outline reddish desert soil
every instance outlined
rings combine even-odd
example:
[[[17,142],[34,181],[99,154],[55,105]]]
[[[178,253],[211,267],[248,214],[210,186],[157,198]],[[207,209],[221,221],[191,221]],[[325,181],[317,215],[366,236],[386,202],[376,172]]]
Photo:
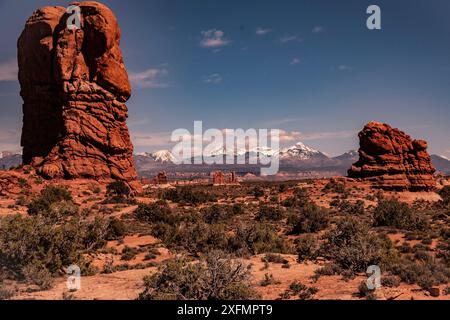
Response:
[[[175,255],[163,246],[158,239],[147,235],[133,234],[120,241],[109,242],[106,249],[95,255],[94,265],[101,270],[109,260],[114,267],[125,263],[120,260],[120,253],[126,246],[137,249],[149,247],[156,248],[159,254],[155,259],[151,261],[154,265],[146,268],[115,272],[111,274],[99,274],[82,278],[80,291],[67,293],[66,278],[58,278],[51,290],[40,292],[28,292],[28,286],[21,284],[16,284],[17,294],[13,299],[61,300],[68,297],[83,300],[123,300],[136,299],[143,288],[143,277],[157,272],[157,265]],[[367,278],[362,273],[352,280],[346,281],[340,276],[322,276],[316,282],[312,278],[315,271],[325,264],[321,262],[297,263],[295,255],[282,255],[290,264],[290,269],[282,268],[281,264],[270,263],[266,269],[261,255],[253,257],[245,262],[252,265],[252,275],[256,290],[260,293],[263,299],[277,299],[289,286],[293,282],[297,280],[310,287],[317,287],[319,291],[314,298],[319,299],[347,300],[360,299],[357,295],[359,284]],[[87,180],[57,181],[52,183],[70,187],[75,200],[83,208],[89,208],[94,205],[100,203],[106,190],[105,185]],[[407,285],[403,283],[397,288],[381,288],[376,294],[378,299],[415,300],[427,299],[444,300],[450,299],[450,295],[440,295],[440,297],[432,297],[425,291],[414,285]],[[323,192],[323,188],[331,180],[323,179],[308,183],[301,182],[296,185],[309,190],[311,199],[319,205],[329,208],[329,203],[335,198],[335,194]],[[352,190],[349,199],[352,202],[363,199],[366,207],[375,206],[377,200],[367,200],[368,196],[374,196],[379,190],[371,190],[370,186],[346,182],[346,186]],[[15,204],[20,195],[14,194],[0,197],[0,216],[20,213],[25,215],[27,211],[26,207]],[[440,197],[434,192],[422,193],[400,192],[384,193],[388,197],[395,197],[410,204],[419,199],[431,202],[439,201]],[[107,215],[119,218],[132,214],[137,205],[126,205]],[[272,274],[277,283],[262,288],[259,284],[266,274]],[[33,175],[27,179],[31,181],[29,195],[37,194],[48,182],[37,185],[32,183]],[[259,203],[255,198],[243,195],[234,198],[235,203]],[[144,258],[146,254],[141,252],[131,261],[125,262],[131,266],[145,263]],[[406,242],[404,233],[389,234],[391,240],[400,244]],[[141,203],[151,203],[157,200],[142,196],[136,199]],[[289,190],[278,195],[281,201],[292,195],[293,191]],[[408,241],[412,247],[421,241]],[[99,188],[100,192],[93,192],[93,188]],[[441,294],[446,286],[440,286]],[[226,198],[218,202],[229,202]],[[437,244],[433,243],[431,249]],[[441,181],[440,185],[446,184]]]

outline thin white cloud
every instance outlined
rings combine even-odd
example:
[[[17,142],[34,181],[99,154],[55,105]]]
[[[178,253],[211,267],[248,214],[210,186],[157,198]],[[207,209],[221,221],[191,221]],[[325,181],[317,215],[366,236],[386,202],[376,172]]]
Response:
[[[339,65],[337,68],[338,71],[345,72],[351,71],[354,69],[350,66],[346,65]]]
[[[154,68],[148,69],[142,72],[130,72],[129,76],[131,83],[135,86],[139,88],[151,88],[156,89],[160,88],[164,89],[169,87],[169,83],[163,80],[167,77],[168,73],[167,69],[164,67],[159,68]]]
[[[272,29],[259,27],[259,28],[256,29],[256,35],[260,36],[264,36],[270,33],[271,31],[272,33]]]
[[[316,26],[312,29],[312,33],[317,34],[321,33],[325,31],[325,28],[322,26]]]
[[[134,147],[147,147],[145,148],[158,147],[167,146],[172,144],[171,139],[171,132],[158,132],[154,133],[136,132],[132,132],[131,136],[133,143]]]
[[[223,78],[220,74],[216,73],[209,75],[204,77],[203,81],[208,84],[218,84],[222,83],[223,79]]]
[[[231,41],[225,38],[225,35],[223,31],[215,29],[210,29],[212,30],[202,31],[202,39],[200,42],[200,46],[204,48],[213,48],[215,49],[227,46],[231,43]]]
[[[312,132],[306,133],[298,131],[288,131],[280,130],[280,142],[285,143],[297,142],[302,141],[320,140],[339,139],[348,138],[353,137],[357,135],[357,131],[343,131],[321,132]]]
[[[280,42],[284,44],[291,42],[301,42],[304,40],[297,35],[286,35],[280,38]]]
[[[16,59],[11,59],[11,60],[1,63],[0,64],[0,81],[17,81],[18,79],[18,64]]]
[[[300,59],[296,57],[297,58],[294,58],[291,60],[290,65],[297,65],[301,63],[301,60]]]

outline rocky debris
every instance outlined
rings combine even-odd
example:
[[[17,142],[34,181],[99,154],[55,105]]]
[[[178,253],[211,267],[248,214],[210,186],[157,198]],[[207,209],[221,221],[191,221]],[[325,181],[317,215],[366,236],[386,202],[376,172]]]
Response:
[[[436,181],[434,176],[435,170],[432,164],[430,156],[427,152],[427,142],[422,140],[412,140],[411,137],[398,129],[394,129],[388,125],[377,122],[369,122],[359,134],[360,142],[359,161],[352,166],[348,173],[350,178],[359,178],[369,182],[375,187],[381,188],[385,190],[412,191],[429,191],[434,189],[436,185]]]
[[[440,288],[436,287],[433,287],[428,290],[430,295],[430,296],[435,297],[439,297],[440,295]]]
[[[0,171],[0,196],[4,196],[8,195],[13,194],[17,195],[21,193],[23,189],[23,185],[27,182],[26,177],[23,173],[14,171]]]
[[[140,190],[133,159],[133,148],[126,123],[128,112],[125,103],[131,95],[131,89],[120,48],[120,28],[112,11],[102,4],[95,2],[82,2],[76,3],[81,9],[81,29],[67,29],[68,15],[64,7],[46,7],[36,10],[28,20],[18,42],[19,79],[21,86],[21,95],[24,101],[22,141],[24,165],[30,164],[37,169],[38,174],[49,179],[60,178],[69,179],[82,178],[126,181],[134,191]]]

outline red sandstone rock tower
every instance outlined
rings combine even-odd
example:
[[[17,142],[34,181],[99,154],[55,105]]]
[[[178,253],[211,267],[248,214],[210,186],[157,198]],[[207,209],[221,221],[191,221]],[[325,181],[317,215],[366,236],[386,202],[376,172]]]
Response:
[[[432,164],[431,159],[427,151],[427,142],[422,140],[413,140],[403,132],[398,129],[393,129],[389,125],[376,122],[369,122],[359,134],[360,141],[359,160],[349,171],[349,177],[354,178],[360,178],[371,183],[374,187],[378,187],[387,190],[395,190],[428,191],[434,189],[436,185],[436,181],[434,176],[435,170]]]
[[[133,159],[133,148],[126,123],[128,110],[125,104],[131,94],[131,88],[120,48],[120,28],[112,11],[105,6],[96,2],[75,3],[81,8],[81,28],[77,30],[70,30],[66,27],[68,15],[64,7],[46,7],[36,10],[27,22],[24,30],[18,41],[19,78],[21,86],[21,95],[24,99],[22,140],[24,164],[30,164],[36,168],[38,173],[47,178],[78,178],[111,179],[126,181],[133,190],[140,190]]]

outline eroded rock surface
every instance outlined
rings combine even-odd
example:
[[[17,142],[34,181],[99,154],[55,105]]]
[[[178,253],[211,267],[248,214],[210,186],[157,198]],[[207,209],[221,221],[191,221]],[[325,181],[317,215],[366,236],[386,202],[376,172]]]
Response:
[[[409,136],[403,132],[388,125],[376,122],[371,122],[365,126],[363,130],[359,133],[360,142],[359,161],[353,165],[349,172],[349,177],[354,178],[360,178],[370,182],[374,187],[378,187],[386,190],[393,190],[428,191],[434,189],[436,185],[436,181],[434,176],[435,170],[432,164],[430,156],[427,151],[427,142],[422,140],[414,140]]]
[[[125,181],[135,190],[140,190],[133,158],[133,148],[126,122],[128,110],[125,104],[131,94],[131,88],[120,48],[120,28],[112,11],[102,4],[95,2],[74,3],[81,8],[81,29],[73,30],[67,28],[68,15],[64,7],[46,7],[36,10],[27,22],[24,30],[18,41],[19,78],[23,100],[23,125],[22,140],[24,165],[30,164],[37,169],[37,173],[47,178],[59,178],[72,179],[77,178],[112,179]]]

